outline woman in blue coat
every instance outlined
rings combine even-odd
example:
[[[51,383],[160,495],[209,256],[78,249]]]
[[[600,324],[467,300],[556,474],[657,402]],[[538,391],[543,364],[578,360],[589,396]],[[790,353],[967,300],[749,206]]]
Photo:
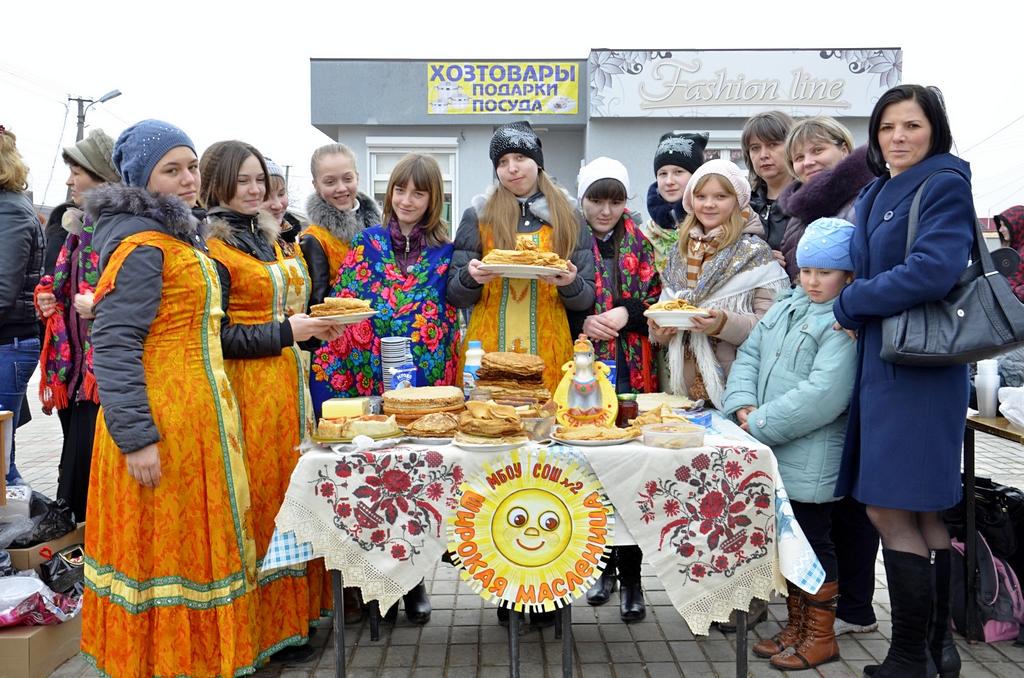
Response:
[[[915,85],[902,85],[885,92],[876,105],[869,122],[868,163],[879,178],[866,187],[856,202],[857,224],[852,246],[855,280],[842,291],[832,308],[839,324],[858,339],[858,370],[836,496],[851,494],[866,505],[869,517],[880,533],[892,607],[892,642],[882,666],[865,668],[865,674],[879,678],[958,674],[959,661],[949,633],[949,536],[938,512],[956,504],[961,496],[960,458],[968,396],[968,367],[911,367],[891,364],[880,359],[882,320],[926,301],[939,300],[948,294],[967,264],[974,237],[974,213],[969,164],[950,154],[952,136],[938,91]],[[934,174],[923,191],[916,239],[908,256],[905,251],[910,206],[919,187]]]

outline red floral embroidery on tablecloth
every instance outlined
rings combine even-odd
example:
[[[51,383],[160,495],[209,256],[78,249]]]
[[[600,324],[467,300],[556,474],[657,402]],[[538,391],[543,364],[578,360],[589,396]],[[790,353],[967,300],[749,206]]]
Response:
[[[349,453],[332,468],[327,463],[311,483],[316,501],[326,501],[333,509],[335,526],[364,551],[380,551],[399,561],[413,561],[427,539],[441,539],[445,507],[453,506],[455,492],[464,477],[463,469],[458,464],[445,464],[443,456],[435,450],[423,452],[399,447],[381,453]]]
[[[670,549],[686,560],[679,570],[689,581],[698,582],[719,575],[731,577],[740,566],[767,556],[774,531],[773,497],[774,489],[772,480],[768,473],[753,466],[758,459],[758,451],[742,446],[721,446],[695,456],[688,465],[681,465],[666,478],[647,480],[637,502],[644,522],[658,527],[660,532],[659,550]]]

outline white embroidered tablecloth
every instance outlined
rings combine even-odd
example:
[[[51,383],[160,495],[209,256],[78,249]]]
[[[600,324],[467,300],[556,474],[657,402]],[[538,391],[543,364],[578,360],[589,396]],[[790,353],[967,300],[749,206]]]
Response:
[[[794,519],[771,450],[717,416],[702,447],[679,450],[656,449],[638,444],[588,448],[556,446],[548,448],[594,470],[616,510],[619,523],[628,527],[678,610],[695,634],[707,634],[711,621],[726,621],[732,608],[745,609],[753,597],[767,599],[771,590],[786,590],[784,575],[811,592],[816,592],[825,574]],[[453,446],[401,446],[384,450],[338,453],[321,449],[305,453],[294,471],[264,568],[324,556],[328,568],[341,571],[346,586],[360,587],[364,600],[376,600],[385,611],[435,566],[446,549],[445,520],[457,504],[459,484],[500,454],[465,451]]]

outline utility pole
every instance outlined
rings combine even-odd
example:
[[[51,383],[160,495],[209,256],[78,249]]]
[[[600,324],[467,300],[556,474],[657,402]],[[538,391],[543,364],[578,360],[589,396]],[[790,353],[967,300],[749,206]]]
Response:
[[[68,97],[69,102],[74,101],[78,103],[77,126],[76,143],[80,141],[84,138],[84,132],[86,113],[91,106],[98,103],[103,103],[121,95],[120,90],[116,89],[105,94],[96,100],[89,99],[81,97]],[[72,198],[70,186],[67,192],[66,201],[70,201]]]
[[[290,169],[291,165],[284,165],[285,175],[286,190],[287,190],[289,185],[289,181]]]

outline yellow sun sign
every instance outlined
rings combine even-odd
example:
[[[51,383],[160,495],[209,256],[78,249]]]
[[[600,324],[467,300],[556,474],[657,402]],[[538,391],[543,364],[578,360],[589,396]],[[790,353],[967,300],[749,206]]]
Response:
[[[486,599],[519,610],[553,610],[583,595],[604,568],[606,552],[612,547],[613,509],[596,477],[574,462],[546,449],[518,448],[485,463],[482,471],[462,484],[460,504],[448,523],[449,551],[464,580]]]

